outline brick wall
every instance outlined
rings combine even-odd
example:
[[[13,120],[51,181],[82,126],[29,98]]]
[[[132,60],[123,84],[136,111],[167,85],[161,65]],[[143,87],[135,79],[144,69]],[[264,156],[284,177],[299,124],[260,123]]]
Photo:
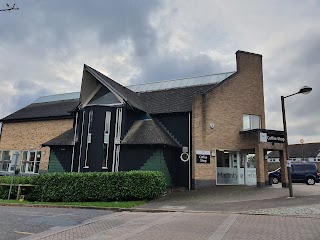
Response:
[[[217,86],[216,88],[204,95],[197,95],[194,97],[192,113],[193,152],[194,154],[193,159],[196,159],[196,150],[206,150],[211,151],[218,149],[238,150],[243,149],[254,148],[251,143],[242,140],[239,133],[243,128],[243,114],[261,115],[261,127],[265,128],[264,96],[263,89],[262,56],[255,54],[238,51],[236,54],[237,64],[237,73]],[[211,164],[201,164],[193,162],[193,179],[201,185],[203,182],[211,185],[215,183],[216,175],[216,167],[215,158],[212,158]],[[214,128],[210,129],[210,122],[214,123]]]
[[[42,152],[41,160],[40,165],[40,170],[47,170],[50,152],[50,148],[46,147],[42,148],[40,145],[58,136],[73,127],[73,119],[63,119],[61,120],[32,121],[28,122],[8,123],[3,124],[1,137],[0,142],[0,150],[41,150]]]

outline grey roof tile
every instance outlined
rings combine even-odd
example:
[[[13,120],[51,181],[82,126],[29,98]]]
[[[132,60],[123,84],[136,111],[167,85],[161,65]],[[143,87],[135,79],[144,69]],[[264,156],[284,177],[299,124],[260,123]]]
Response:
[[[72,118],[72,116],[70,112],[74,110],[78,105],[79,103],[79,99],[71,99],[73,100],[68,100],[51,102],[37,103],[33,103],[13,113],[2,119],[0,120],[4,122],[9,121],[16,121],[46,118],[68,118],[68,117]]]
[[[181,147],[166,131],[163,127],[154,120],[150,119],[146,119],[148,120],[139,120],[135,122],[129,130],[125,137],[121,143],[121,144],[134,145],[159,144],[163,145],[167,145],[177,147]]]
[[[45,143],[42,144],[42,146],[71,146],[75,144],[73,144],[74,136],[74,128],[70,129],[58,136]]]
[[[165,113],[182,112],[188,112],[192,111],[192,103],[194,94],[200,94],[216,86],[216,84],[210,84],[208,85],[204,85],[187,87],[156,91],[139,93],[140,98],[145,104],[145,108],[148,113],[153,114]]]

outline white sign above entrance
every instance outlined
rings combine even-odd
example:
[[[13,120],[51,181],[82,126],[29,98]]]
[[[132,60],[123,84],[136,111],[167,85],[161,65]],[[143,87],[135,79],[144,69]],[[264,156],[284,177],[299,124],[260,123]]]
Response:
[[[200,150],[196,150],[196,154],[203,155],[210,155],[210,151]]]
[[[267,142],[268,138],[267,140],[267,133],[261,132],[260,133],[260,142]]]

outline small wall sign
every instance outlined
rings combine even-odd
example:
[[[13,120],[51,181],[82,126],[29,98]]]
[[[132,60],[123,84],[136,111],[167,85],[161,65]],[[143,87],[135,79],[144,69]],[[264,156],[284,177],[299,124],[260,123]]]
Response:
[[[196,163],[202,163],[206,164],[210,163],[210,151],[198,150],[196,150]]]

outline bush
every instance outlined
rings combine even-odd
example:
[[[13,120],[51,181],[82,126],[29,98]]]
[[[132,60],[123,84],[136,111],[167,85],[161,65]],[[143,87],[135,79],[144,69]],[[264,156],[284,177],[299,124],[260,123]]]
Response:
[[[32,179],[30,178],[32,177],[22,176],[15,176],[14,179],[14,184],[31,184]],[[7,199],[9,191],[10,186],[0,186],[0,199]],[[10,176],[0,176],[0,183],[10,184],[11,182],[12,177]],[[11,199],[14,198],[16,198],[17,192],[17,188],[16,186],[12,188],[11,195]],[[23,188],[21,190],[21,194],[24,195],[28,193],[31,189]]]
[[[58,173],[37,175],[31,178],[31,184],[36,185],[26,197],[27,200],[36,201],[63,202],[105,201],[121,201],[130,200],[153,199],[159,197],[165,190],[166,184],[164,174],[160,172],[150,171],[131,171],[129,172],[99,173]]]

